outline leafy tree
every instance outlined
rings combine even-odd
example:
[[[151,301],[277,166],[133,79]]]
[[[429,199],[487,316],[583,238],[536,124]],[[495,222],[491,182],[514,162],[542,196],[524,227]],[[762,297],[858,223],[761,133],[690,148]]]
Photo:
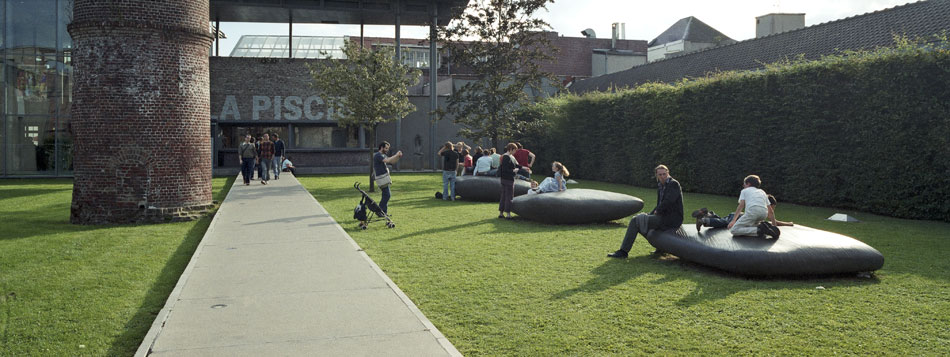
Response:
[[[415,106],[408,101],[408,87],[417,84],[421,72],[395,61],[393,49],[386,47],[378,48],[374,50],[362,48],[358,45],[346,40],[343,50],[347,60],[333,60],[328,57],[326,60],[308,64],[313,78],[313,86],[325,97],[328,108],[332,110],[341,127],[359,127],[372,129],[374,139],[370,146],[375,149],[377,125],[403,117],[415,110]],[[373,190],[374,181],[370,178],[370,190]],[[372,173],[372,159],[369,166]],[[375,151],[371,149],[371,158]]]
[[[515,113],[518,108],[533,101],[533,97],[526,91],[530,89],[540,93],[545,80],[554,85],[558,83],[554,76],[541,70],[542,62],[553,60],[557,49],[552,46],[542,31],[550,29],[549,24],[533,15],[539,10],[546,9],[546,4],[554,0],[474,0],[462,15],[440,33],[439,38],[450,55],[454,64],[472,71],[477,80],[466,83],[449,98],[447,112],[454,115],[454,121],[463,127],[458,134],[475,141],[489,137],[493,146],[497,147],[499,139],[512,138],[529,130],[534,123],[518,120]]]

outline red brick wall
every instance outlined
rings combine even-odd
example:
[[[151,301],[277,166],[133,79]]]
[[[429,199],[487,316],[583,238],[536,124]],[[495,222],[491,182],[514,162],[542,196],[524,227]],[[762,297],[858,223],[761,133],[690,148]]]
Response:
[[[580,37],[559,37],[556,32],[546,32],[545,34],[551,42],[559,51],[555,56],[556,60],[543,63],[542,70],[560,76],[588,77],[592,76],[592,50],[597,49],[611,49],[611,39],[597,38],[593,39]],[[646,55],[647,49],[647,41],[641,40],[616,40],[616,50],[628,50]]]
[[[74,20],[69,29],[75,45],[73,60],[75,71],[71,130],[75,141],[74,186],[71,222],[83,224],[118,223],[168,220],[179,216],[182,211],[206,208],[211,202],[211,158],[209,108],[209,76],[208,57],[211,39],[208,27],[209,7],[208,0],[124,1],[76,0],[74,7]]]

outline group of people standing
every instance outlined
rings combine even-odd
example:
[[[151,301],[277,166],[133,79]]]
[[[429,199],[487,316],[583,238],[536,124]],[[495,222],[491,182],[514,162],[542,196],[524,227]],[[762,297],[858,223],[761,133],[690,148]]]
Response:
[[[777,226],[792,226],[793,222],[785,222],[776,220],[774,210],[776,203],[775,198],[759,188],[762,180],[756,175],[749,175],[744,180],[736,211],[723,218],[705,208],[695,210],[692,215],[696,220],[696,228],[698,232],[703,226],[716,228],[727,227],[734,236],[756,236],[760,238],[768,237],[775,239],[781,234]],[[619,250],[606,255],[613,258],[626,258],[638,234],[646,236],[650,229],[671,230],[679,228],[683,222],[683,201],[680,183],[671,176],[667,166],[660,165],[655,168],[655,175],[658,182],[657,205],[651,212],[638,214],[631,219]],[[663,253],[658,250],[653,253]]]
[[[504,154],[499,154],[495,148],[484,149],[480,147],[476,148],[474,158],[469,151],[471,147],[462,142],[455,143],[446,142],[437,153],[443,160],[443,188],[441,196],[443,200],[454,201],[456,196],[455,185],[458,174],[466,175],[499,177],[501,186],[501,192],[499,200],[499,218],[511,219],[511,204],[514,194],[514,183],[517,178],[532,183],[528,194],[563,191],[567,189],[565,178],[571,175],[564,165],[556,161],[551,164],[554,177],[548,177],[540,183],[530,179],[533,165],[537,156],[518,142],[506,144]]]
[[[266,185],[270,178],[270,173],[273,172],[274,180],[278,179],[281,171],[290,172],[295,175],[295,168],[289,158],[285,156],[285,147],[284,142],[280,139],[278,134],[274,133],[272,139],[270,134],[265,133],[263,136],[256,139],[249,134],[246,134],[243,142],[239,145],[238,153],[241,163],[241,170],[245,185],[249,185],[254,178],[254,172],[255,170],[262,184]]]

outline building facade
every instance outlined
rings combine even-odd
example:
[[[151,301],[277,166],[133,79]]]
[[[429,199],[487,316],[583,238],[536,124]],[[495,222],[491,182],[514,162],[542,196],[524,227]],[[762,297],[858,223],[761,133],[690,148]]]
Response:
[[[71,0],[0,0],[0,56],[3,60],[0,82],[2,93],[0,102],[0,177],[24,177],[72,175],[73,166],[72,149],[72,138],[69,130],[71,114],[72,62],[73,42],[66,28],[72,17]]]

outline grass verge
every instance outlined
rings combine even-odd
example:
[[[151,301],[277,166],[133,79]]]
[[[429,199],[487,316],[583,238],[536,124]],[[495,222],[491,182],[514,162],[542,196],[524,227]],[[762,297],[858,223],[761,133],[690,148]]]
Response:
[[[627,260],[606,259],[605,254],[618,248],[628,220],[593,225],[555,226],[520,220],[497,220],[497,203],[449,202],[434,199],[434,192],[442,190],[440,174],[395,174],[390,209],[398,228],[388,230],[380,222],[363,231],[357,229],[351,213],[360,198],[351,183],[366,179],[361,175],[302,177],[300,181],[464,355],[540,355],[733,354],[828,355],[837,354],[950,355],[950,273],[950,224],[889,218],[860,212],[842,211],[862,219],[861,223],[830,222],[824,219],[839,210],[779,203],[778,218],[858,238],[883,253],[886,265],[871,280],[849,277],[819,277],[796,279],[749,279],[723,273],[668,257],[658,259],[649,255],[653,248],[640,236]],[[703,206],[724,214],[735,209],[737,198],[687,193],[684,198],[687,211]],[[656,190],[584,181],[570,188],[589,188],[625,193],[642,198],[648,210],[655,206]]]
[[[0,300],[0,355],[133,355],[188,262],[211,221],[212,215],[190,222],[148,225],[81,226],[69,224],[72,184],[70,179],[0,180]],[[213,183],[214,199],[221,202],[234,178],[214,178]]]

